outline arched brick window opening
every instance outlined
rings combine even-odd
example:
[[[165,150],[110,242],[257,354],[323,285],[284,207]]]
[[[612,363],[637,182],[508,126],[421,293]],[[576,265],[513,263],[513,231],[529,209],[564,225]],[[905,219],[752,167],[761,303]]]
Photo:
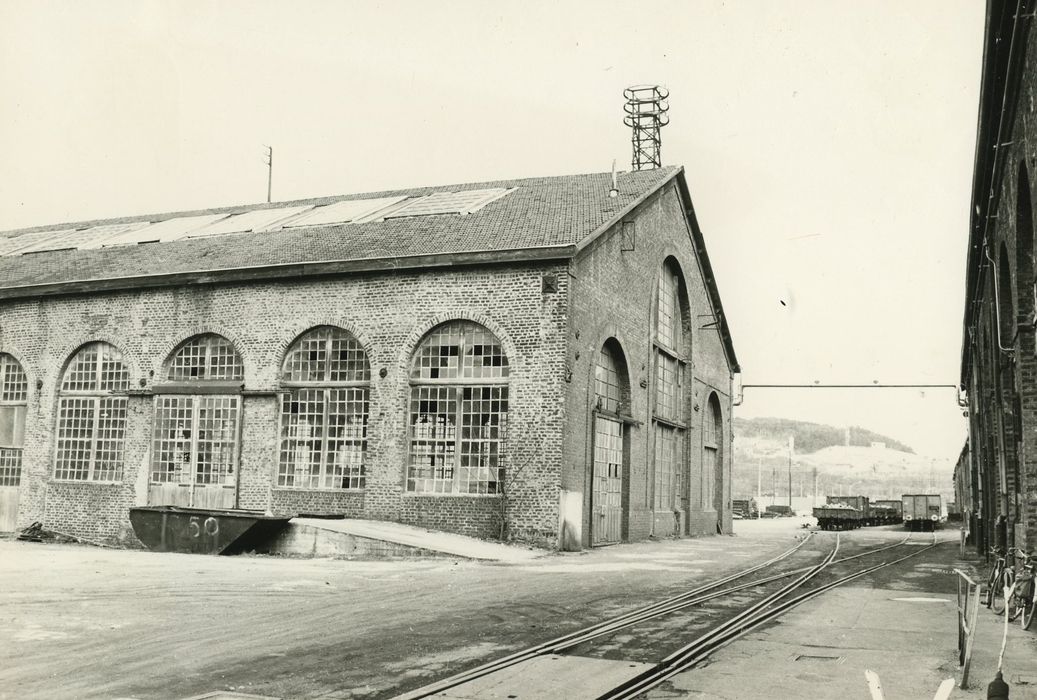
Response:
[[[703,462],[702,485],[702,506],[704,510],[721,510],[722,475],[724,435],[722,413],[716,393],[711,393],[703,419]]]
[[[369,413],[370,366],[364,349],[353,335],[341,328],[326,326],[307,331],[289,347],[282,364],[280,380],[289,391],[282,396],[280,414],[280,452],[277,485],[288,488],[337,489],[359,489],[365,486],[365,462]]]
[[[191,338],[175,349],[166,363],[166,374],[169,384],[156,389],[154,424],[151,471],[152,486],[191,486],[183,492],[192,494],[186,503],[171,494],[161,497],[183,505],[234,506],[236,470],[239,450],[241,383],[244,376],[244,366],[240,355],[229,340],[216,334],[205,334]],[[198,487],[213,487],[213,493],[203,497]],[[219,488],[227,488],[227,494],[221,494]]]
[[[629,413],[629,382],[627,368],[621,347],[615,339],[608,339],[601,348],[595,365],[593,427],[593,459],[591,509],[591,544],[596,545],[619,542],[623,535],[623,493],[624,463],[627,453],[625,437],[626,431],[623,417]]]
[[[127,394],[129,387],[129,374],[120,350],[105,342],[93,342],[82,347],[71,358],[65,368],[60,385],[58,401],[57,443],[54,478],[60,480],[115,482],[122,481],[127,413]]]
[[[407,491],[421,493],[500,494],[506,459],[509,363],[500,342],[488,329],[476,323],[457,320],[438,325],[423,338],[412,356],[410,375],[410,440]]]
[[[20,486],[21,468],[27,406],[28,386],[27,379],[23,369],[14,357],[5,353],[0,353],[0,486]]]
[[[687,429],[685,411],[685,371],[689,354],[687,346],[688,326],[687,297],[680,268],[672,258],[665,261],[659,274],[655,290],[652,340],[653,356],[653,506],[656,511],[679,510],[683,491],[684,449]]]
[[[1024,159],[1020,163],[1017,184],[1016,211],[1016,239],[1017,311],[1019,316],[1027,320],[1033,319],[1037,297],[1037,287],[1034,272],[1033,212],[1029,177],[1026,163]]]

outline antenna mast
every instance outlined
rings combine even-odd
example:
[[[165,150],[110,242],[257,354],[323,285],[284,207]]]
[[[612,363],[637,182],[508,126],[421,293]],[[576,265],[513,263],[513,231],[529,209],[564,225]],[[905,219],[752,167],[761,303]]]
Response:
[[[627,88],[623,91],[626,99],[624,124],[632,128],[632,143],[633,153],[631,165],[633,171],[661,167],[661,128],[669,123],[668,111],[669,106],[666,100],[669,94],[666,88],[656,85],[641,85]]]
[[[265,162],[268,167],[268,176],[267,201],[268,203],[272,201],[271,197],[272,191],[272,168],[273,164],[272,147],[266,146]]]

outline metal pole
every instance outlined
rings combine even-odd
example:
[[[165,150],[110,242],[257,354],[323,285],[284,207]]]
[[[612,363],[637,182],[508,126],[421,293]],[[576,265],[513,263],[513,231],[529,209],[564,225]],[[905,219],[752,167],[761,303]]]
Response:
[[[794,435],[789,435],[788,451],[788,479],[789,489],[788,504],[791,511],[792,505],[792,465],[794,446]]]

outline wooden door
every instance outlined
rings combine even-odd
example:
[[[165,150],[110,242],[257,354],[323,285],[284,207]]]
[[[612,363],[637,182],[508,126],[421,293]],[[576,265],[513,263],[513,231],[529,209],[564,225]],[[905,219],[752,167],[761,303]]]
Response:
[[[169,505],[213,509],[234,509],[237,504],[237,472],[240,426],[240,397],[221,395],[169,395],[156,397],[151,479],[149,484],[148,505]]]
[[[591,510],[591,542],[592,546],[616,543],[621,541],[623,512],[622,505],[622,489],[623,427],[621,422],[600,416],[595,416],[593,482]]]

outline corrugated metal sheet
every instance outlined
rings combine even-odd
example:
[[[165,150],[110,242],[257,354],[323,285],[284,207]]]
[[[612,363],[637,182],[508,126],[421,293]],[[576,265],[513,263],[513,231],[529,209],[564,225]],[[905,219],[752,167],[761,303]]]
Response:
[[[151,242],[164,242],[182,239],[192,232],[215,221],[226,218],[228,214],[208,214],[199,216],[177,217],[155,223],[140,229],[130,231],[103,241],[102,247],[129,245]]]
[[[371,216],[377,212],[405,200],[407,196],[396,196],[373,199],[347,200],[324,206],[320,206],[305,214],[284,224],[284,228],[294,228],[308,226],[353,223]]]
[[[312,206],[294,206],[255,210],[233,215],[188,233],[187,238],[213,236],[267,230],[278,228],[287,219],[312,208]]]
[[[509,189],[501,188],[452,192],[440,192],[431,194],[425,197],[415,199],[404,206],[387,214],[385,219],[440,214],[467,214],[508,193]]]

